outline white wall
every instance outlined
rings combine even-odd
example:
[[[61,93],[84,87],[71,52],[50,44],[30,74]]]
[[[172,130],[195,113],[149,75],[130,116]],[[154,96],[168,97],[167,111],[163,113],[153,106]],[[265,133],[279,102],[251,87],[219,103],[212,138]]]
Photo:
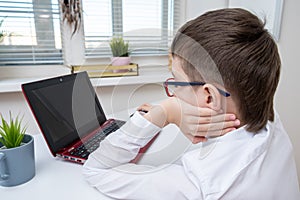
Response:
[[[300,13],[299,11],[300,7],[300,1],[290,0],[286,0],[284,5],[282,22],[281,29],[281,35],[279,41],[279,48],[281,56],[282,61],[282,65],[281,78],[279,86],[276,97],[276,106],[277,110],[280,114],[284,125],[290,137],[293,144],[295,153],[298,171],[298,177],[300,181],[300,125],[299,115],[300,113],[300,96],[299,89],[300,81],[299,83],[300,71],[299,63],[300,53],[299,49],[300,45],[300,23],[299,25]],[[279,160],[280,163],[280,157]]]

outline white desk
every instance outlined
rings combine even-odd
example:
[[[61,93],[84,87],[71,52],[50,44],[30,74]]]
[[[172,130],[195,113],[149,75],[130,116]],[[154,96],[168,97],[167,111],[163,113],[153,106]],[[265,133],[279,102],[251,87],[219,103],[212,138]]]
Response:
[[[70,199],[74,200],[79,199],[83,200],[84,199],[94,200],[107,199],[96,190],[89,186],[83,179],[82,172],[81,174],[82,165],[63,161],[53,157],[47,147],[47,145],[43,138],[41,134],[34,136],[35,149],[36,174],[34,178],[28,182],[24,184],[18,186],[12,187],[0,187],[0,195],[1,199],[12,200],[22,199],[25,200],[45,200],[49,199],[55,200]]]
[[[36,174],[33,179],[26,183],[15,187],[0,187],[0,194],[1,200],[15,200],[19,199],[26,200],[60,200],[64,199],[77,200],[102,200],[109,199],[93,188],[89,186],[82,176],[82,165],[61,160],[53,157],[48,149],[45,141],[41,134],[34,136],[35,148]],[[189,142],[178,130],[178,128],[173,125],[169,125],[162,131],[155,141],[142,158],[139,163],[155,165],[172,162],[179,158],[183,151],[190,147],[191,147]]]

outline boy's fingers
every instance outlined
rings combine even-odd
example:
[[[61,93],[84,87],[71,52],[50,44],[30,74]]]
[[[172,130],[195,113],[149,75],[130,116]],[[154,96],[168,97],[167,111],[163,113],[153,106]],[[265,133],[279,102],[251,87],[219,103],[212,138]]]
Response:
[[[221,115],[211,116],[207,117],[191,116],[185,116],[186,118],[187,123],[192,124],[204,124],[215,123],[229,121],[234,121],[236,120],[236,116],[233,114],[223,114]]]
[[[204,132],[205,130],[210,131],[221,130],[229,128],[235,128],[239,126],[240,124],[240,120],[236,119],[235,120],[220,122],[208,124],[209,127],[204,127],[207,129],[202,129]],[[201,125],[200,125],[197,127],[201,127]],[[200,130],[201,132],[201,128],[199,128]]]
[[[234,121],[236,120],[236,116],[233,114],[221,114],[223,115],[219,115],[211,116],[211,121],[209,122],[214,123],[225,121]]]
[[[205,136],[205,133],[209,132],[220,131],[224,129],[230,128],[234,128],[240,125],[240,121],[237,119],[233,121],[218,122],[220,123],[218,123],[198,124],[192,127],[194,127],[194,128],[190,130],[191,134],[195,136]],[[199,135],[200,134],[202,135]]]

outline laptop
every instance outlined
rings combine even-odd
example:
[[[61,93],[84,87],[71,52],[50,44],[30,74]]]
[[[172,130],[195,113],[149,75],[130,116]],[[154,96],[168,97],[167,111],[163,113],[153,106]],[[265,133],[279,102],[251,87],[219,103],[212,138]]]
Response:
[[[51,152],[54,157],[58,157],[64,160],[83,164],[91,153],[99,147],[100,143],[106,136],[120,128],[125,122],[121,120],[113,119],[107,119],[101,106],[95,91],[86,72],[80,72],[74,74],[66,75],[48,79],[22,84],[22,91],[32,111]],[[130,162],[136,163],[154,140],[153,138],[144,148],[140,149],[139,153],[135,159]]]

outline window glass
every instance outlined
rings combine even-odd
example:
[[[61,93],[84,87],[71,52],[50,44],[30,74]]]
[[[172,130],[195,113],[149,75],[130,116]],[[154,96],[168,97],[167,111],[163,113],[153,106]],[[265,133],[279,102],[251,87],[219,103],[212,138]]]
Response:
[[[179,10],[179,0],[153,0],[149,1],[131,0],[87,0],[83,1],[84,19],[85,49],[86,48],[85,57],[104,57],[111,56],[111,52],[109,46],[109,40],[115,36],[120,36],[124,37],[124,40],[129,41],[131,55],[167,55],[170,42],[179,20],[178,16]]]
[[[62,63],[60,23],[59,14],[59,7],[56,0],[41,0],[37,1],[27,0],[8,0],[2,1],[0,0],[0,22],[2,22],[0,29],[0,65],[46,64],[54,64]]]

